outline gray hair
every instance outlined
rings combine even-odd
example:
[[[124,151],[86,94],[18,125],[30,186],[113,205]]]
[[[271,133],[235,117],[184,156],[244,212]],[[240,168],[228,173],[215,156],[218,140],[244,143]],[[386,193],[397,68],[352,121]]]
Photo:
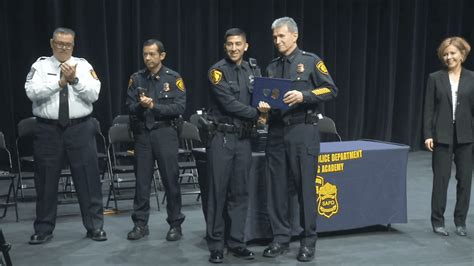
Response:
[[[52,39],[53,39],[59,34],[72,35],[74,39],[75,35],[75,33],[72,29],[63,27],[59,27],[55,29],[52,35]]]
[[[289,31],[291,32],[298,33],[298,28],[296,23],[292,18],[288,17],[283,17],[277,19],[272,23],[271,28],[273,30],[275,29],[286,25]]]

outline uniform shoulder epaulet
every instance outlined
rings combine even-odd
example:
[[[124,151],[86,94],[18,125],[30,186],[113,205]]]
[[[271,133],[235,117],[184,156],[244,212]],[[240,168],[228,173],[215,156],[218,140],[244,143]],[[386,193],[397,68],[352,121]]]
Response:
[[[276,57],[278,58],[275,58],[271,61],[272,63],[277,61],[281,60],[281,57]]]
[[[164,71],[165,74],[170,75],[177,78],[180,77],[180,74],[177,72],[171,69],[167,68],[165,68]]]
[[[50,57],[44,56],[39,57],[36,61],[36,62],[48,59]]]
[[[227,64],[226,60],[223,59],[219,61],[218,62],[211,66],[210,70],[215,69],[222,69],[222,65],[223,67],[226,63]]]
[[[75,57],[74,58],[74,59],[80,61],[87,62],[87,60],[83,58]]]
[[[301,50],[302,55],[307,56],[309,56],[314,58],[318,60],[320,60],[320,58],[315,54],[310,52],[302,51]]]

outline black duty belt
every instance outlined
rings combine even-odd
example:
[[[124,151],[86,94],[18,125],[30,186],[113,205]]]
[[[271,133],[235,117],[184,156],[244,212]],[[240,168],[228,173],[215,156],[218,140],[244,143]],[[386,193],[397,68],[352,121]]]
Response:
[[[175,121],[169,120],[165,121],[155,121],[153,124],[152,130],[155,129],[167,127],[171,127],[175,125],[174,122]]]
[[[300,116],[298,117],[292,117],[286,120],[284,118],[283,122],[284,126],[288,126],[298,124],[306,123],[306,119],[305,116]]]
[[[216,130],[220,132],[227,133],[237,133],[239,132],[239,128],[238,128],[234,125],[220,123],[216,125]]]
[[[36,119],[38,122],[62,127],[59,123],[59,121],[58,120],[42,118],[40,117],[36,117]],[[69,123],[66,127],[76,125],[83,122],[87,121],[90,117],[90,115],[87,115],[87,116],[79,118],[71,119],[70,118]]]

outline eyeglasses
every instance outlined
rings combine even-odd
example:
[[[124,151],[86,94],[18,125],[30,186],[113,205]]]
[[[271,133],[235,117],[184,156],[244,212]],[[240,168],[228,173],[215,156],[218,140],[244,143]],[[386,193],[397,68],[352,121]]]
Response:
[[[74,46],[74,44],[70,43],[65,43],[61,42],[53,41],[54,46],[59,49],[71,50]]]

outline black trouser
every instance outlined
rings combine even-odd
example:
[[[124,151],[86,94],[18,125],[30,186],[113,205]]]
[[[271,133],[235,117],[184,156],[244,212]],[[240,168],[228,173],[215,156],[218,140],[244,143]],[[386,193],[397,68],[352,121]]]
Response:
[[[207,242],[209,250],[223,250],[225,243],[225,232],[229,230],[229,237],[227,240],[227,246],[231,248],[242,247],[246,246],[244,238],[248,204],[248,181],[251,164],[251,148],[249,139],[238,139],[237,134],[217,132],[207,150],[208,187],[207,228]],[[226,207],[230,225],[226,223],[225,214],[224,211]]]
[[[95,136],[96,129],[92,120],[88,119],[83,122],[64,128],[57,125],[46,123],[39,121],[36,128],[34,146],[35,170],[35,184],[37,196],[36,207],[36,219],[34,223],[34,228],[36,233],[51,233],[54,229],[56,220],[58,184],[61,170],[66,158],[69,162],[73,180],[77,193],[84,226],[88,230],[102,229],[103,225],[103,207],[101,186],[99,174],[97,151]]]
[[[317,125],[300,123],[288,126],[276,125],[270,124],[268,135],[266,150],[266,158],[270,173],[267,177],[267,203],[270,221],[273,234],[273,242],[286,244],[290,242],[291,237],[290,214],[289,206],[291,195],[296,192],[298,196],[300,219],[300,224],[303,229],[300,242],[302,246],[314,247],[316,242],[316,218],[317,214],[316,203],[315,180],[317,172],[317,157],[319,153],[319,145],[320,141]]]
[[[454,154],[454,162],[456,166],[456,173],[455,177],[457,181],[456,194],[456,202],[454,212],[454,222],[456,226],[465,226],[469,206],[472,176],[472,143],[458,144],[454,139],[454,144],[449,145],[447,144],[435,143],[435,145],[432,157],[433,179],[431,223],[434,227],[445,226],[444,215],[446,207],[448,186],[451,173],[452,160]]]
[[[132,219],[136,225],[147,225],[150,212],[150,199],[151,185],[154,169],[154,162],[157,161],[159,170],[166,193],[167,197],[167,221],[171,227],[180,225],[184,221],[185,217],[181,212],[181,192],[179,182],[178,149],[179,145],[177,132],[174,127],[168,126],[158,128],[150,131],[146,130],[142,130],[140,134],[135,134],[136,182],[136,188],[134,202],[134,211],[132,215]]]

